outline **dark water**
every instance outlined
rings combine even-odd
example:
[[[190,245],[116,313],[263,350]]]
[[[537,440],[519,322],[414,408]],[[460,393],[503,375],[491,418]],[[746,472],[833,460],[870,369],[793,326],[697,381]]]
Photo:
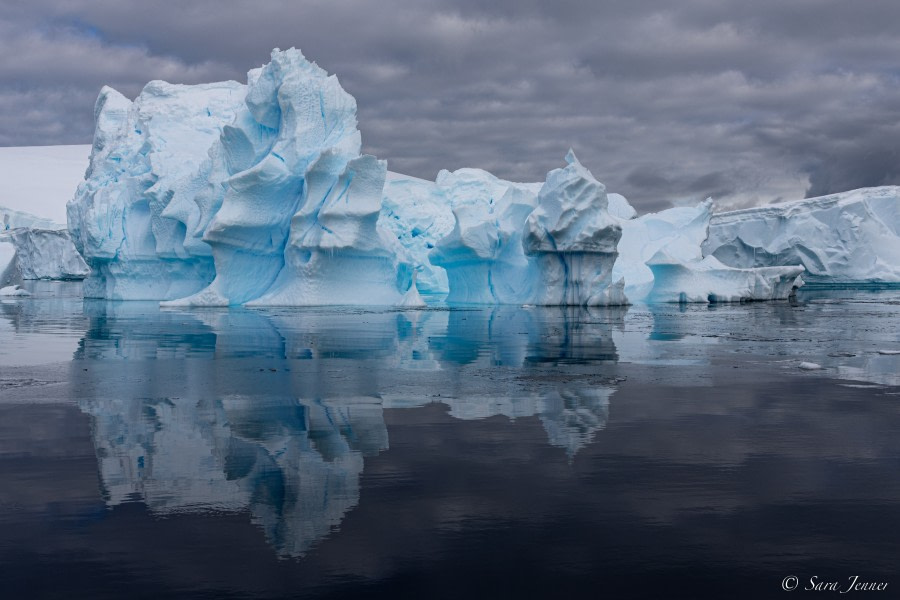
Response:
[[[33,297],[0,301],[0,598],[596,598],[784,598],[783,579],[798,576],[800,596],[900,598],[900,303],[900,292],[813,292],[792,303],[587,310],[502,308],[411,311],[327,310],[161,310],[152,304],[81,301],[75,286],[35,284]],[[813,576],[846,590],[849,577],[889,584],[882,592],[804,591]]]

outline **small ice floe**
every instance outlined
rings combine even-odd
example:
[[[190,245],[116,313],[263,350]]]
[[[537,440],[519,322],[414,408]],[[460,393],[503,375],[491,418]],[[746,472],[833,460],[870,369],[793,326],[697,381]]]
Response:
[[[0,288],[0,296],[30,296],[31,294],[17,285],[14,285]]]
[[[801,362],[798,366],[799,369],[804,370],[820,370],[824,368],[819,364],[811,362]]]
[[[877,350],[878,354],[883,355],[900,355],[900,350]]]

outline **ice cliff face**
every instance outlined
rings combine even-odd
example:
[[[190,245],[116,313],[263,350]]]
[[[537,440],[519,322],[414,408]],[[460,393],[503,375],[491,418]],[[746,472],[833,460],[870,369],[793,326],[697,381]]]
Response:
[[[209,147],[235,115],[244,100],[244,86],[234,82],[188,86],[155,81],[148,84],[133,103],[111,88],[101,90],[95,109],[96,129],[90,163],[85,179],[68,205],[68,222],[73,241],[91,268],[91,275],[85,285],[85,296],[115,299],[160,299],[182,297],[201,288],[213,279],[215,272],[209,247],[190,243],[190,238],[196,238],[200,207],[176,210],[200,191],[195,173],[204,163]]]
[[[802,264],[806,270],[803,279],[807,284],[834,285],[858,283],[891,284],[900,283],[900,186],[863,189],[811,199],[718,214],[711,221],[709,238],[704,245],[704,252],[731,266],[746,268]]]
[[[47,220],[19,211],[14,219],[9,220],[19,226],[10,229],[0,228],[0,288],[20,284],[23,280],[46,279],[60,280],[75,279],[82,279],[88,275],[90,270],[75,248],[67,231],[55,228],[49,229],[38,229],[21,225],[21,223],[43,223]]]
[[[578,160],[571,150],[566,158],[568,166],[550,172],[538,195],[538,206],[527,218],[523,240],[523,247],[526,253],[536,264],[539,275],[533,303],[543,305],[584,305],[588,306],[625,304],[624,280],[612,281],[612,269],[618,255],[617,247],[622,231],[619,221],[609,213],[606,190]]]
[[[4,288],[21,283],[21,277],[16,262],[16,250],[11,240],[0,238],[0,288]]]

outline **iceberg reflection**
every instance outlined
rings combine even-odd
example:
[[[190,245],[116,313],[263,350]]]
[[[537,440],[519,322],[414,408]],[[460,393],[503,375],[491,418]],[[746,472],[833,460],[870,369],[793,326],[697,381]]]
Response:
[[[624,309],[526,309],[507,307],[467,311],[263,311],[244,310],[168,311],[140,303],[84,302],[88,326],[70,367],[79,406],[91,419],[106,503],[111,507],[138,500],[157,515],[202,511],[247,512],[279,556],[301,556],[334,529],[359,500],[359,482],[366,459],[390,447],[383,410],[445,403],[451,416],[461,419],[480,419],[500,415],[512,418],[539,417],[551,444],[573,456],[605,427],[616,380],[594,373],[597,364],[614,365],[618,354],[611,334],[624,323]],[[584,373],[562,376],[545,366],[563,363],[584,366]],[[513,367],[497,377],[483,375],[496,366]]]

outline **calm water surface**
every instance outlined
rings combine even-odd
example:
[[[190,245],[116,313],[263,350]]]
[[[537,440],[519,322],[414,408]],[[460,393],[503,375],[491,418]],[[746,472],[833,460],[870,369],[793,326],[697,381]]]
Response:
[[[5,598],[680,598],[784,598],[783,579],[796,575],[801,597],[838,593],[803,591],[813,576],[846,589],[848,577],[890,584],[883,592],[854,592],[836,597],[900,598],[900,292],[809,292],[794,302],[710,306],[637,306],[626,309],[457,308],[408,311],[354,309],[254,310],[161,310],[152,303],[115,303],[81,300],[77,285],[33,283],[33,297],[0,300],[0,597]]]

